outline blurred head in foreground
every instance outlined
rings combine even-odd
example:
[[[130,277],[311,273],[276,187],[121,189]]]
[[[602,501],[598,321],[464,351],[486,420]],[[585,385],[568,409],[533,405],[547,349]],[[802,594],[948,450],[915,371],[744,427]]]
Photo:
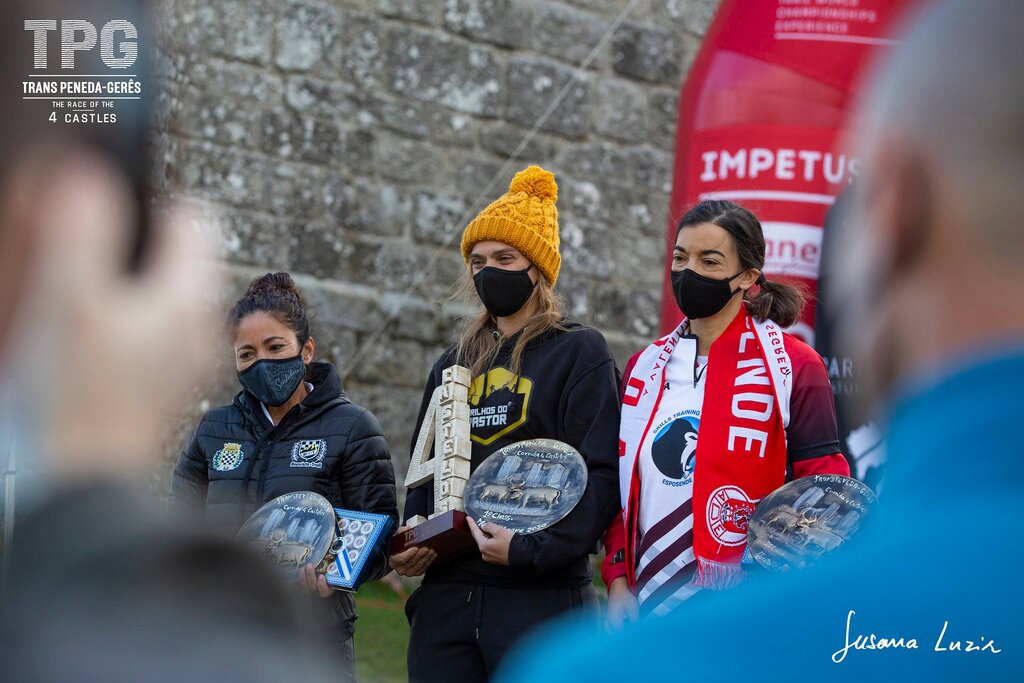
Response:
[[[995,0],[991,2],[942,2],[915,16],[907,43],[896,49],[873,80],[859,118],[854,144],[865,159],[865,171],[855,194],[845,248],[832,250],[841,310],[832,312],[846,324],[840,335],[869,370],[876,396],[903,384],[939,374],[939,369],[1024,339],[1024,297],[1019,296],[1024,279],[1024,202],[1024,90],[1021,86],[1024,45],[1018,34],[1024,23],[1024,4],[1016,0]]]
[[[144,4],[133,0],[98,0],[81,4],[56,0],[34,3],[18,0],[0,8],[1,117],[5,124],[0,131],[0,375],[9,394],[11,429],[20,472],[30,469],[44,489],[59,479],[143,473],[155,463],[159,440],[210,358],[217,327],[203,304],[215,289],[213,271],[198,236],[180,211],[156,210],[147,222],[145,250],[133,273],[129,266],[142,231],[138,197],[145,180],[138,164],[145,156],[145,140],[150,133],[142,104],[117,111],[134,113],[108,125],[48,123],[47,104],[21,100],[21,82],[33,72],[33,34],[22,26],[27,19],[88,17],[95,23],[111,17],[131,17],[142,27]],[[48,73],[58,73],[59,33],[51,30]],[[83,70],[94,50],[78,58]]]
[[[165,522],[158,502],[144,497],[131,485],[154,465],[162,435],[210,361],[220,325],[205,302],[218,288],[199,236],[181,211],[163,209],[141,222],[139,197],[145,180],[130,160],[145,158],[145,149],[129,145],[126,155],[111,154],[118,140],[143,138],[151,132],[141,117],[102,138],[89,126],[48,125],[47,112],[20,100],[21,83],[32,70],[32,35],[22,30],[24,19],[86,18],[95,23],[142,13],[142,1],[17,0],[0,4],[0,206],[0,464],[5,466],[4,612],[0,627],[0,679],[22,681],[111,680],[175,681],[180,680],[326,680],[314,651],[305,651],[307,620],[275,573],[243,549]],[[19,510],[12,514],[16,482]]]

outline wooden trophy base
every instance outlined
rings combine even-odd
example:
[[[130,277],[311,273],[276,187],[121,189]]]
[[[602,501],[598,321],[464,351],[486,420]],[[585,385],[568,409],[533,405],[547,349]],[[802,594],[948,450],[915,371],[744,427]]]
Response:
[[[431,548],[437,552],[440,561],[467,549],[476,547],[476,543],[468,527],[466,513],[459,511],[449,511],[425,521],[400,534],[394,534],[391,545],[391,555],[396,554],[415,546]]]

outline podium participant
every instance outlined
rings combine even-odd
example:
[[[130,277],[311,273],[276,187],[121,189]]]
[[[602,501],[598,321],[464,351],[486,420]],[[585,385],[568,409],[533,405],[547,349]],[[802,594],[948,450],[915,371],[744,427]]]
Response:
[[[703,588],[726,588],[738,582],[748,519],[757,501],[792,478],[821,473],[849,475],[849,467],[840,452],[832,390],[824,363],[812,348],[781,330],[797,320],[804,302],[802,294],[793,286],[764,277],[765,243],[760,221],[749,210],[727,201],[705,201],[690,209],[680,221],[672,259],[672,284],[677,304],[686,317],[677,329],[630,358],[623,379],[621,438],[625,451],[619,466],[622,511],[608,530],[602,575],[609,587],[608,621],[615,627],[641,613],[663,615]]]
[[[881,506],[852,545],[814,567],[752,581],[713,600],[695,601],[663,619],[649,619],[614,635],[561,624],[557,640],[543,633],[518,659],[509,658],[506,681],[639,680],[717,680],[756,676],[758,681],[822,680],[858,683],[871,680],[1014,681],[1024,669],[1024,631],[1019,627],[1024,597],[1016,556],[1024,537],[1020,527],[1000,521],[1016,519],[1024,501],[1019,471],[1021,449],[1019,397],[1024,379],[1024,241],[1018,237],[1024,211],[1019,195],[1024,181],[1024,90],[1019,85],[1024,67],[1024,43],[1018,39],[1024,8],[1018,0],[944,0],[919,4],[907,18],[891,54],[864,88],[854,141],[864,169],[853,197],[852,229],[832,254],[836,285],[843,292],[841,337],[868,370],[869,396],[881,402],[888,457]],[[956,60],[947,59],[952,44],[958,46]]]
[[[491,521],[479,527],[469,521],[479,547],[441,562],[428,547],[412,548],[392,556],[392,564],[401,575],[425,575],[421,587],[410,597],[406,609],[411,627],[408,662],[411,681],[487,681],[510,646],[532,627],[559,614],[593,614],[596,606],[589,556],[617,509],[617,438],[619,411],[614,360],[600,332],[566,319],[554,290],[561,263],[556,205],[557,189],[553,174],[533,165],[515,176],[508,192],[482,211],[465,229],[461,247],[467,266],[463,292],[482,309],[465,320],[458,342],[444,352],[429,374],[415,434],[419,430],[435,387],[440,384],[443,370],[455,363],[470,369],[473,379],[469,392],[473,470],[498,449],[525,439],[546,438],[568,443],[582,454],[588,468],[588,484],[578,505],[556,525],[532,534],[515,534]],[[428,484],[409,490],[404,518],[433,513],[432,487]]]
[[[207,524],[233,533],[262,504],[281,495],[297,491],[312,491],[325,497],[335,507],[390,515],[397,520],[394,476],[388,446],[372,413],[347,399],[335,368],[330,363],[313,361],[315,342],[311,332],[310,316],[289,273],[269,273],[253,281],[227,315],[241,390],[231,404],[211,410],[202,418],[174,470],[170,500],[176,507],[202,510]],[[353,633],[356,613],[352,594],[330,590],[324,577],[307,564],[301,578],[309,592],[323,599],[319,633],[326,651],[337,661],[339,680],[355,681]],[[383,560],[368,575],[377,579],[389,569]]]

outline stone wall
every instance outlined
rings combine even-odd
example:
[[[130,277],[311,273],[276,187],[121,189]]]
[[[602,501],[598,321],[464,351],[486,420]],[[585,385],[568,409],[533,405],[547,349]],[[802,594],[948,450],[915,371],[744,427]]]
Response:
[[[392,446],[397,470],[404,473],[415,415],[429,367],[452,338],[456,312],[442,301],[465,271],[457,246],[465,221],[506,189],[513,172],[535,162],[557,173],[563,265],[558,284],[572,316],[601,328],[621,363],[656,333],[678,90],[718,0],[640,0],[512,165],[503,166],[628,2],[624,0],[216,0],[164,0],[157,16],[164,35],[157,81],[161,108],[154,183],[162,194],[186,193],[206,201],[221,213],[217,235],[233,288],[224,294],[225,309],[252,277],[274,269],[294,274],[315,311],[318,355],[342,369],[350,398],[376,413]],[[180,424],[166,439],[167,458],[151,484],[164,491],[181,443],[203,409],[228,401],[237,388],[228,343],[224,343],[220,367],[184,409]],[[391,317],[376,344],[369,338]]]

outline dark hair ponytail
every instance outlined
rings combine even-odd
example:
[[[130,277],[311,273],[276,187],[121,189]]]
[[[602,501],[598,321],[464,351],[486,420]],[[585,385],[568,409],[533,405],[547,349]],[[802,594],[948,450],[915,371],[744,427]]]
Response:
[[[311,336],[311,316],[304,306],[302,297],[291,276],[285,272],[266,274],[252,281],[244,295],[235,303],[228,315],[226,323],[229,330],[234,331],[245,317],[256,312],[265,312],[270,314],[295,332],[300,350]]]
[[[750,297],[748,292],[745,298],[748,303],[748,309],[752,316],[761,321],[769,318],[783,327],[788,327],[794,324],[799,317],[806,300],[806,293],[802,288],[784,282],[767,280],[763,275],[759,280],[759,291],[756,296]]]
[[[678,223],[677,235],[683,228],[708,223],[721,227],[731,235],[743,269],[756,269],[763,272],[757,282],[760,292],[752,297],[749,289],[744,295],[750,314],[761,321],[769,319],[784,327],[789,327],[797,321],[805,303],[806,294],[803,288],[785,282],[769,281],[763,274],[765,259],[765,243],[762,226],[757,218],[751,211],[732,202],[723,200],[706,200],[691,208]]]

